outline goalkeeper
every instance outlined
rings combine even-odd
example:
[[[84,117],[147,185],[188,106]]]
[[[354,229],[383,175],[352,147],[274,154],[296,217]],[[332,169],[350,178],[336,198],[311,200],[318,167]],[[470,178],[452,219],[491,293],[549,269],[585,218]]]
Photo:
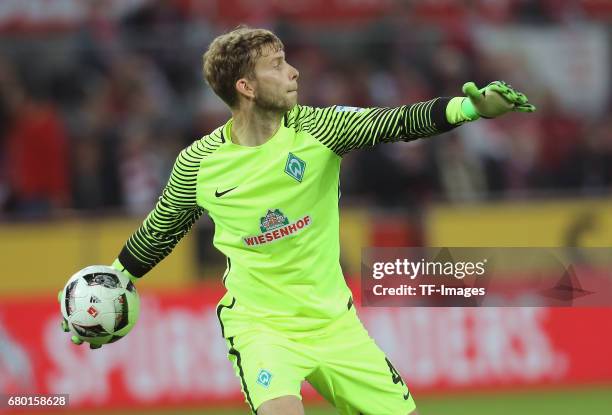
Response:
[[[531,112],[535,110],[524,95],[499,80],[479,89],[471,82],[463,86],[464,97],[443,97],[394,108],[361,108],[338,106],[315,108],[297,104],[299,71],[286,61],[282,43],[271,31],[240,27],[213,40],[203,58],[204,75],[212,90],[231,108],[232,118],[179,153],[169,180],[157,204],[121,250],[113,265],[136,281],[169,254],[204,211],[215,223],[214,245],[227,257],[227,267],[222,279],[227,291],[217,306],[221,334],[227,342],[229,356],[251,412],[261,415],[303,415],[300,387],[305,379],[343,414],[394,415],[417,414],[414,399],[403,379],[361,324],[339,264],[339,174],[342,157],[350,151],[385,143],[414,140],[443,133],[464,123],[483,118],[494,118],[512,111]]]

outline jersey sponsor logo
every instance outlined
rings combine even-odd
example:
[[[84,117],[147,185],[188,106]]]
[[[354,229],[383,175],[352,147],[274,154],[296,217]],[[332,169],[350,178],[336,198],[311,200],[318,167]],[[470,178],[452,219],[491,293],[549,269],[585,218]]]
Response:
[[[233,190],[235,190],[238,186],[231,188],[227,190],[220,192],[219,192],[218,188],[215,192],[215,196],[218,198],[232,191]]]
[[[289,152],[285,168],[285,172],[299,182],[302,182],[306,166],[306,163],[298,157],[293,154]]]
[[[260,228],[262,232],[270,231],[289,224],[289,219],[278,209],[273,210],[275,211],[268,210],[267,214],[264,217],[260,218]]]
[[[364,110],[364,108],[349,106],[336,106],[336,109],[334,109],[338,112],[360,112]]]
[[[261,234],[249,236],[243,238],[244,243],[248,246],[263,245],[299,232],[303,229],[311,224],[311,218],[308,214],[291,223],[290,223],[288,218],[278,209],[271,210],[270,208],[264,217],[260,218],[260,226]]]
[[[268,388],[271,382],[272,376],[272,375],[269,371],[265,369],[261,369],[257,377],[257,383],[265,387],[266,388]]]

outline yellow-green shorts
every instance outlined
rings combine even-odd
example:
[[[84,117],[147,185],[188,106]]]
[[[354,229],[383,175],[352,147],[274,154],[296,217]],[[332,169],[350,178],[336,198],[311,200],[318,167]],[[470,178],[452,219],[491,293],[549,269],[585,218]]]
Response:
[[[263,329],[260,325],[252,330],[242,330],[240,334],[226,338],[229,349],[228,357],[240,379],[245,399],[253,414],[264,401],[291,394],[301,399],[301,383],[306,380],[342,414],[383,415],[407,415],[416,408],[414,400],[402,378],[368,333],[358,318],[353,306],[347,312],[326,327],[296,340],[284,333],[269,328]],[[231,313],[231,303],[218,307],[219,318],[223,328],[225,313]]]

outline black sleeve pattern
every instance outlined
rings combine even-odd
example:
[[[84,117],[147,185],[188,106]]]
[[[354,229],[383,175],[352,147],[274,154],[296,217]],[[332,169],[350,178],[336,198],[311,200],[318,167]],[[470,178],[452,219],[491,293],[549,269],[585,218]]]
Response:
[[[204,211],[196,202],[197,177],[201,159],[214,152],[224,140],[221,134],[212,134],[195,142],[180,153],[175,162],[168,182],[154,208],[148,215],[142,224],[129,239],[121,251],[118,258],[121,263],[129,273],[136,277],[141,277],[172,252],[177,243],[185,236]]]
[[[446,107],[451,98],[436,98],[428,101],[416,103],[395,108],[360,108],[336,106],[324,108],[316,108],[304,106],[297,106],[287,114],[286,123],[298,129],[307,131],[336,154],[342,156],[352,150],[372,146],[381,143],[400,141],[408,141],[439,134],[450,130],[455,127],[446,120]]]

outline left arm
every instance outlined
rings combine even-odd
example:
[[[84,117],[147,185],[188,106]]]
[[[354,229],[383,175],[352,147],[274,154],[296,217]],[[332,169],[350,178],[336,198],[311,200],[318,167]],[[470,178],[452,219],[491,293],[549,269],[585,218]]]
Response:
[[[446,107],[451,98],[437,98],[429,101],[416,103],[393,108],[363,108],[336,106],[321,108],[316,108],[305,106],[297,106],[288,114],[288,124],[294,124],[298,130],[305,130],[338,155],[342,156],[352,150],[361,148],[370,147],[380,143],[400,141],[408,141],[443,133],[456,127],[446,119]]]
[[[354,149],[370,147],[383,142],[408,141],[444,133],[466,122],[473,121],[479,118],[494,118],[511,111],[534,112],[536,107],[528,103],[526,96],[502,82],[496,81],[479,90],[470,82],[465,84],[463,90],[467,97],[457,97],[451,98],[443,97],[394,108],[362,108],[338,106],[323,108],[316,108],[298,105],[287,114],[286,124],[294,125],[296,129],[307,131],[340,157]]]

